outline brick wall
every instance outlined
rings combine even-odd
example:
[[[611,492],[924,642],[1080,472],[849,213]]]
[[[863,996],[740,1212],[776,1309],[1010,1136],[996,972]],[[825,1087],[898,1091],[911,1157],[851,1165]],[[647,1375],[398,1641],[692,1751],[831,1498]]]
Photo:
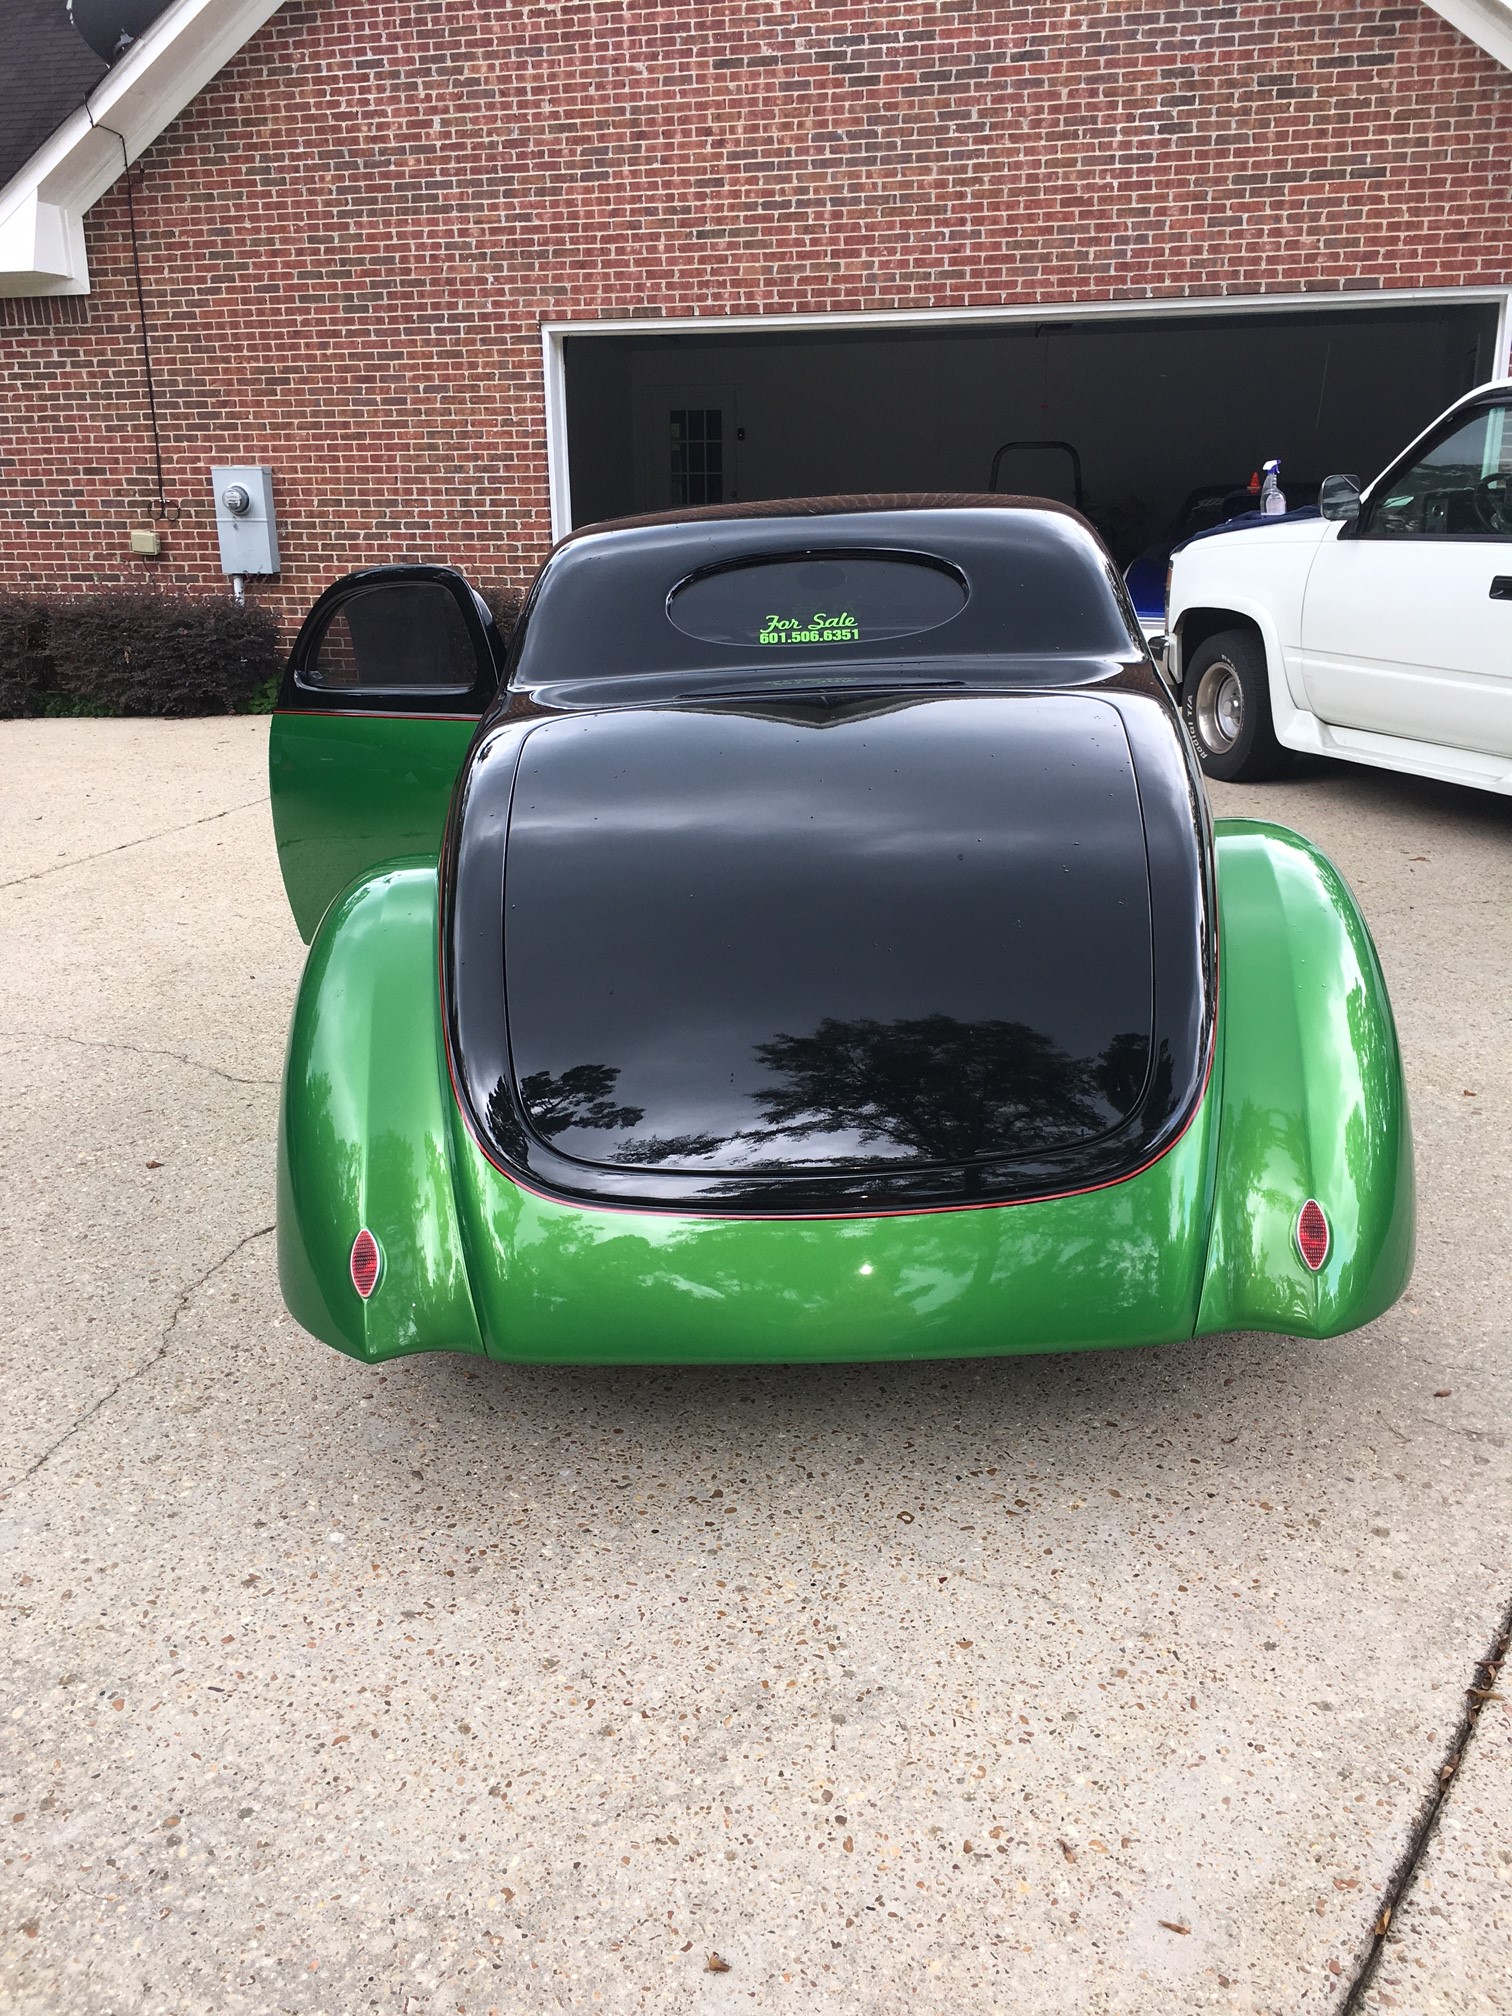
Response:
[[[539,323],[544,316],[884,309],[1508,282],[1512,274],[1512,76],[1422,5],[1147,4],[1086,0],[1074,8],[975,0],[581,0],[529,6],[494,0],[290,0],[144,158],[135,198],[170,503],[162,560],[133,561],[127,535],[152,517],[156,494],[122,184],[89,216],[90,300],[0,304],[0,582],[59,588],[138,578],[222,591],[206,471],[213,461],[269,462],[275,468],[285,572],[257,593],[291,619],[336,572],[378,559],[450,559],[481,578],[527,578],[548,542]]]

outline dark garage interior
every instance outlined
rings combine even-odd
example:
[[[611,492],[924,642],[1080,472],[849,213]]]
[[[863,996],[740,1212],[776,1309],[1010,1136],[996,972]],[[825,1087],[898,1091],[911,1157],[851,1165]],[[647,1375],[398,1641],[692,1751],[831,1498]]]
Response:
[[[1492,373],[1497,329],[1496,305],[1472,299],[1448,304],[974,323],[728,333],[569,335],[564,342],[573,525],[675,505],[848,492],[975,491],[987,489],[996,451],[1008,442],[1066,442],[1080,458],[1085,508],[1123,565],[1169,526],[1187,494],[1202,484],[1243,485],[1266,458],[1280,457],[1283,488],[1312,485],[1335,470],[1371,477],[1452,399]],[[1065,447],[1012,449],[1002,459],[998,487],[1072,500],[1073,462]]]

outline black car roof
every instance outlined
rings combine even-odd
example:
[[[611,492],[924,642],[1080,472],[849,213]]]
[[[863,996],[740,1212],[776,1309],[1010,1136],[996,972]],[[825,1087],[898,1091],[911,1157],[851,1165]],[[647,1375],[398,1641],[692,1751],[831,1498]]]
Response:
[[[1050,499],[1011,493],[911,492],[907,493],[843,493],[827,496],[741,501],[699,506],[688,506],[600,521],[575,529],[558,542],[557,549],[590,536],[642,527],[775,518],[799,519],[845,515],[923,511],[995,509],[1056,513],[1074,521],[1096,536],[1095,530],[1082,514],[1069,505]]]
[[[1069,659],[1129,661],[1143,653],[1121,579],[1093,529],[1070,507],[1035,498],[944,493],[829,497],[688,508],[584,527],[560,542],[544,566],[511,643],[511,690],[651,675],[674,682],[752,673],[761,679],[856,675],[870,668],[953,669],[952,676],[975,677],[1012,659],[1055,661],[1064,675]],[[720,569],[818,555],[926,560],[955,572],[968,590],[957,614],[914,635],[814,641],[761,649],[689,635],[669,614],[671,603],[692,579]]]

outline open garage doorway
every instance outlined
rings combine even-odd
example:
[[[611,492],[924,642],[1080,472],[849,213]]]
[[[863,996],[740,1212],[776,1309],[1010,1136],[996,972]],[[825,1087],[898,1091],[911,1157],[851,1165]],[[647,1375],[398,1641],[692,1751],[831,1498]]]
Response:
[[[1500,369],[1505,300],[1467,293],[1449,300],[1210,312],[1086,314],[1064,309],[994,321],[825,325],[824,320],[707,330],[561,327],[566,484],[559,441],[555,463],[570,502],[558,528],[673,506],[849,492],[985,491],[998,458],[998,488],[1077,499],[1123,564],[1165,532],[1196,488],[1244,485],[1267,458],[1280,457],[1283,483],[1302,495],[1335,470],[1371,477],[1451,400]]]

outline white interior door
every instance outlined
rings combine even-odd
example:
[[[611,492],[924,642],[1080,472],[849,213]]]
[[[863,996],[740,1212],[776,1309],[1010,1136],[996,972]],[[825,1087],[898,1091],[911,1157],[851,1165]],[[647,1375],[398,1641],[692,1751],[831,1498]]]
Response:
[[[1498,755],[1512,755],[1512,434],[1508,403],[1492,403],[1447,424],[1440,436],[1374,489],[1356,537],[1331,536],[1321,544],[1307,583],[1302,615],[1303,674],[1310,707],[1329,723]]]

